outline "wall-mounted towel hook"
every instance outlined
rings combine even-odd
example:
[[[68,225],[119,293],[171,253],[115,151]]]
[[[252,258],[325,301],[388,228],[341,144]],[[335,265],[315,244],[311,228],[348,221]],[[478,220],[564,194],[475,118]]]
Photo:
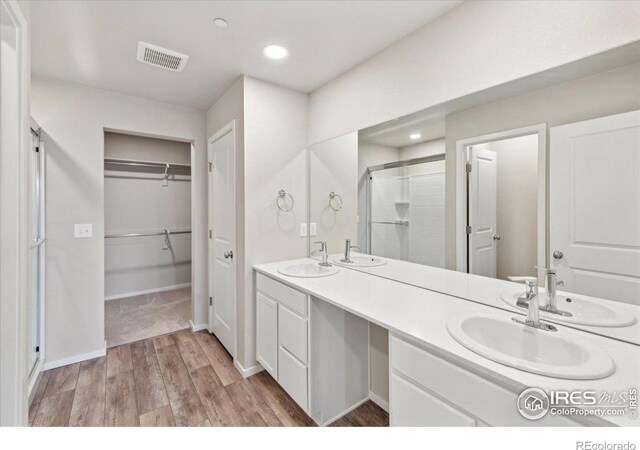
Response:
[[[278,209],[284,212],[289,212],[293,209],[294,205],[294,200],[291,194],[290,194],[283,189],[279,190],[277,195],[276,202]],[[290,201],[290,204],[287,203],[287,197]]]
[[[329,207],[333,210],[337,212],[341,210],[343,207],[343,201],[341,196],[332,191],[329,194]]]

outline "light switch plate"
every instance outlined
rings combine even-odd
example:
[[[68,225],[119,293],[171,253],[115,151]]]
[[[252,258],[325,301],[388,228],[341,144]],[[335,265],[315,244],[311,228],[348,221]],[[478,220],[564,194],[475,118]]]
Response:
[[[92,237],[92,224],[74,224],[74,238],[85,238]]]
[[[316,223],[310,223],[309,230],[310,237],[311,236],[316,236],[317,232],[317,227]]]
[[[307,223],[301,223],[300,226],[300,237],[306,237],[307,235]]]

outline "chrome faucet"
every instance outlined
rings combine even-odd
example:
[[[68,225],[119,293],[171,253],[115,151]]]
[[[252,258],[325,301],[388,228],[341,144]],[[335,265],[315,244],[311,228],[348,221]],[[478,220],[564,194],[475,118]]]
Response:
[[[328,247],[326,241],[318,241],[314,243],[316,244],[320,244],[320,249],[316,250],[311,253],[311,256],[321,255],[322,256],[322,260],[319,264],[320,266],[327,267],[331,267],[331,265],[328,261]]]
[[[545,278],[546,298],[546,304],[540,307],[541,310],[550,313],[565,316],[572,316],[572,314],[568,312],[557,309],[557,302],[556,298],[558,286],[564,286],[564,281],[557,281],[557,274],[556,270],[539,267],[541,269],[546,270]]]
[[[351,251],[352,249],[356,249],[359,247],[351,245],[351,241],[350,239],[346,239],[345,245],[344,258],[339,261],[347,263],[352,263],[351,258],[350,260]]]
[[[536,281],[530,280],[526,281],[527,290],[524,297],[520,297],[517,302],[518,306],[522,306],[526,302],[528,310],[527,311],[527,316],[525,320],[514,317],[511,319],[518,323],[535,328],[547,331],[557,331],[557,328],[551,325],[541,322],[539,316],[539,306],[538,287]]]

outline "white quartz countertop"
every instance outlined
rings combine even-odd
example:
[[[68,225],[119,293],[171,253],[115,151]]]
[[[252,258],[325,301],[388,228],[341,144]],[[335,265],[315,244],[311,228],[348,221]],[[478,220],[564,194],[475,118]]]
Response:
[[[522,311],[504,302],[501,298],[501,294],[506,291],[520,289],[524,294],[525,288],[523,284],[491,278],[409,262],[385,258],[386,264],[374,267],[348,267],[350,269],[386,278],[395,281],[434,291],[448,295],[485,304],[500,309],[522,313]],[[587,296],[580,294],[576,295],[597,304],[617,309],[627,310],[637,318],[636,323],[625,327],[600,327],[558,322],[545,316],[544,320],[555,323],[559,323],[564,326],[579,329],[630,342],[640,345],[640,306]],[[342,257],[342,254],[331,255],[331,258]]]
[[[491,312],[510,320],[514,313],[377,276],[343,267],[336,275],[319,278],[297,278],[281,275],[277,269],[293,264],[318,261],[306,258],[302,259],[255,265],[254,269],[258,272],[361,317],[408,339],[418,343],[436,353],[517,393],[528,387],[537,387],[547,390],[593,390],[597,392],[621,392],[640,387],[640,346],[580,331],[558,324],[558,332],[570,338],[586,340],[606,350],[614,361],[616,368],[615,373],[606,378],[597,380],[569,380],[547,377],[526,372],[491,361],[472,352],[454,340],[447,331],[446,324],[450,318],[470,314]],[[574,418],[586,424],[604,424],[628,426],[639,426],[640,422],[625,415],[605,418]]]

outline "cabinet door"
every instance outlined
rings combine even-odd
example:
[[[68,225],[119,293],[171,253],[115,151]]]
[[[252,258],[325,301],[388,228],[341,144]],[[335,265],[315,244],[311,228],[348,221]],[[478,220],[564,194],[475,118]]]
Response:
[[[257,317],[256,342],[257,360],[274,379],[278,380],[277,366],[278,368],[278,339],[277,335],[278,323],[278,303],[259,292],[257,292]]]
[[[476,420],[451,406],[415,384],[392,372],[391,380],[390,417],[392,426],[462,426],[469,427],[476,426]]]
[[[307,350],[308,345],[307,320],[292,312],[280,304],[278,312],[279,319],[278,322],[278,329],[279,345],[284,348],[305,364],[307,364],[308,351]]]
[[[279,351],[279,371],[280,376],[278,382],[282,387],[305,412],[308,412],[308,392],[307,367],[284,348],[280,346]]]

